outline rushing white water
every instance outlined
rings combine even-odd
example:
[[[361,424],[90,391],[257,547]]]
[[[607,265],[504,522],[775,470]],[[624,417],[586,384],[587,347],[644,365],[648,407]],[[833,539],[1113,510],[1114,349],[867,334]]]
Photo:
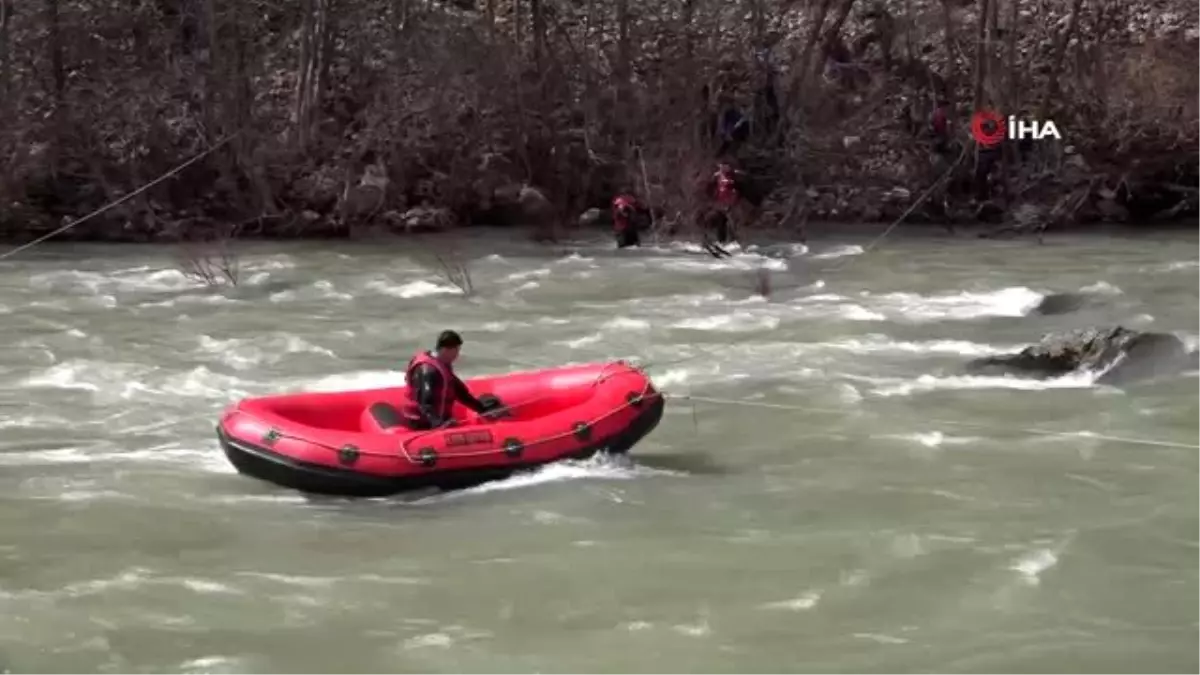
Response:
[[[0,333],[10,348],[0,355],[0,481],[6,500],[0,558],[10,571],[0,582],[0,666],[20,670],[163,670],[193,672],[312,670],[794,670],[802,652],[806,670],[1075,670],[1136,663],[1138,668],[1194,669],[1196,538],[1196,452],[1115,442],[1111,436],[1196,443],[1196,373],[1120,388],[1098,385],[1092,371],[1044,380],[968,374],[966,360],[1019,349],[1048,331],[1117,322],[1197,339],[1196,262],[1181,259],[1179,242],[937,243],[897,240],[867,252],[864,242],[750,245],[719,261],[680,241],[618,253],[606,242],[578,241],[555,250],[483,239],[471,251],[472,298],[404,253],[407,246],[260,246],[244,253],[241,286],[207,290],[170,267],[168,252],[152,248],[54,248],[0,263]],[[620,357],[643,363],[660,388],[676,395],[659,427],[627,457],[566,462],[462,492],[359,501],[308,497],[236,475],[216,446],[212,427],[224,406],[242,396],[394,385],[408,357],[445,327],[467,338],[459,371],[466,376]],[[1095,302],[1061,317],[1029,315],[1047,293],[1084,292]],[[763,272],[771,278],[769,297],[754,293]]]

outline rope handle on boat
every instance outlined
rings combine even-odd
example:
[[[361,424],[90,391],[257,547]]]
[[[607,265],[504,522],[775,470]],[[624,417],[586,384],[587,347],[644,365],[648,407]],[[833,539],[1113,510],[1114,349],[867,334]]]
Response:
[[[630,374],[634,372],[644,375],[642,389],[633,398],[593,418],[580,422],[590,427],[634,405],[634,400],[640,402],[663,394],[650,391],[653,387],[649,377],[645,377],[645,371],[637,365],[620,360],[605,365],[589,386],[593,388],[616,375]],[[443,426],[436,429],[428,430],[403,440],[400,447],[401,455],[412,463],[418,464],[422,463],[420,456],[414,457],[409,451],[409,445],[434,433],[439,433],[458,427],[447,427]],[[501,445],[475,451],[454,453],[453,457],[473,457],[507,452],[502,441]],[[577,432],[571,430],[521,443],[525,448],[551,442],[573,435]],[[554,394],[544,394],[510,405],[503,405],[496,410],[510,410],[529,405],[535,402],[552,398]],[[625,369],[615,373],[609,372],[610,368],[621,366]]]

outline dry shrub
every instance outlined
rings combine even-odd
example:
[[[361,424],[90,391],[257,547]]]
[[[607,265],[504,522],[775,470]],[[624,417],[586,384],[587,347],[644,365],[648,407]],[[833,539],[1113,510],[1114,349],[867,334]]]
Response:
[[[435,256],[439,264],[444,278],[452,284],[460,289],[463,295],[468,297],[474,294],[474,288],[468,265],[465,261],[456,256],[447,257],[439,254]]]
[[[656,238],[673,235],[696,236],[698,223],[706,204],[703,194],[704,182],[713,169],[711,154],[682,139],[670,144],[664,143],[638,157],[628,168],[628,174],[638,178],[632,186],[638,194],[644,195],[648,206],[659,210],[663,218],[655,220],[653,234]]]
[[[185,243],[178,255],[178,268],[186,277],[200,282],[209,287],[217,287],[223,285],[237,286],[240,279],[240,264],[238,258],[225,241],[193,243]]]
[[[1164,151],[1186,148],[1194,154],[1197,125],[1200,121],[1196,72],[1200,67],[1195,49],[1173,41],[1156,40],[1143,44],[1111,49],[1096,45],[1080,50],[1071,87],[1072,112],[1071,128],[1060,130],[1069,141],[1085,143],[1110,140],[1115,144],[1110,159],[1118,159],[1132,150],[1145,155],[1149,146]]]
[[[237,286],[240,281],[240,260],[232,245],[236,238],[240,229],[239,225],[210,225],[206,227],[194,223],[192,229],[180,229],[178,249],[176,253],[177,268],[187,277],[212,288],[224,285]]]
[[[434,243],[426,247],[417,257],[419,263],[452,285],[459,289],[463,297],[472,297],[475,291],[467,257],[454,244],[442,243]]]
[[[1198,91],[1196,73],[1200,69],[1195,48],[1173,43],[1152,42],[1127,51],[1116,63],[1116,76],[1112,82],[1114,97],[1110,99],[1110,107],[1114,103],[1133,120],[1157,120],[1161,123],[1182,122],[1194,129],[1198,116]]]

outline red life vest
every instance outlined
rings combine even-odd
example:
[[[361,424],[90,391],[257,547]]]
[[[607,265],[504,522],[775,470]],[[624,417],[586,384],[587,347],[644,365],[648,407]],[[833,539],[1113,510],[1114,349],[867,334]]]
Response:
[[[737,202],[739,197],[736,185],[733,176],[726,172],[718,171],[714,176],[716,183],[716,199],[719,204],[728,206]]]
[[[411,420],[422,420],[425,416],[417,401],[418,390],[413,386],[413,375],[416,368],[425,365],[431,366],[437,370],[442,380],[442,386],[441,395],[434,405],[434,413],[440,421],[449,418],[454,400],[453,383],[453,373],[447,365],[426,351],[418,351],[408,364],[405,377],[406,381],[408,398],[402,407],[402,415]]]
[[[619,233],[624,231],[629,225],[629,216],[636,207],[636,199],[629,195],[619,195],[612,200],[612,214],[614,226],[614,230]]]
[[[946,112],[943,108],[937,108],[934,112],[932,117],[931,124],[932,129],[935,135],[941,136],[945,134],[948,126],[948,120]]]

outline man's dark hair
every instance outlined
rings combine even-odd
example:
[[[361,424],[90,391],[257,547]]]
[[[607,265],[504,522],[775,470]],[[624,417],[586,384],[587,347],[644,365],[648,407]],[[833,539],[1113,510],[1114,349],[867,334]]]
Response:
[[[460,335],[456,332],[452,330],[447,330],[440,333],[437,339],[436,346],[437,349],[458,347],[462,345],[463,341]]]

